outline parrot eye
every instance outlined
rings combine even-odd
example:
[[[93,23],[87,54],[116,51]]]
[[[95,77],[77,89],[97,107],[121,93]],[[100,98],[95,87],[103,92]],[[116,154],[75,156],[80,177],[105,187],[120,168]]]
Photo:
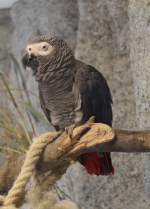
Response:
[[[30,51],[31,51],[31,48],[27,49]]]
[[[48,50],[48,46],[47,45],[43,45],[42,48],[45,52],[46,51]]]

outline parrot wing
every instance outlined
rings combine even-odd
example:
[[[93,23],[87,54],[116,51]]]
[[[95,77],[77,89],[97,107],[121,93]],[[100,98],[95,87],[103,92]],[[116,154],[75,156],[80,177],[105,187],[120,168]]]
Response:
[[[50,111],[46,108],[42,94],[39,88],[39,94],[40,104],[43,111],[46,117],[51,124]]]
[[[82,67],[77,71],[75,80],[75,84],[79,90],[80,95],[81,99],[81,108],[83,112],[83,120],[84,122],[88,120],[91,116],[95,116],[96,120],[96,122],[99,122],[104,123],[110,125],[112,124],[112,109],[111,105],[112,103],[112,99],[110,91],[106,81],[102,74],[99,72],[93,67],[89,65],[84,65],[84,67],[80,66]]]
[[[75,81],[76,89],[77,87],[80,94],[81,104],[81,109],[83,113],[83,123],[88,120],[91,116],[95,116],[96,122],[99,122],[104,123],[110,125],[112,124],[112,107],[111,109],[112,100],[109,88],[105,79],[100,72],[97,71],[94,67],[87,65],[81,65],[77,71]],[[81,155],[80,158],[80,162],[84,165],[86,169],[89,174],[104,175],[111,175],[114,173],[114,169],[112,165],[111,156],[112,155],[108,152],[89,152],[91,153],[86,153]]]

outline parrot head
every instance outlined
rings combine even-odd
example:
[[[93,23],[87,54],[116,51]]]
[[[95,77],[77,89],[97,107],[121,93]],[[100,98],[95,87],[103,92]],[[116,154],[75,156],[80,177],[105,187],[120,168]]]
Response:
[[[44,77],[44,73],[47,74],[47,71],[54,71],[58,70],[67,63],[71,60],[73,60],[73,55],[72,51],[68,46],[65,41],[62,40],[56,37],[43,36],[39,36],[34,38],[30,40],[24,50],[23,49],[22,63],[25,68],[29,67],[33,70],[33,75],[40,75],[40,72]]]

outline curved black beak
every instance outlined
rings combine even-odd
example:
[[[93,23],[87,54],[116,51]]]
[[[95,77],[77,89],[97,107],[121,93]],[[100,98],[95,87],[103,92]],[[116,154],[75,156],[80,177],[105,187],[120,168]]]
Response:
[[[32,64],[36,59],[37,58],[36,55],[32,54],[34,53],[29,53],[25,51],[24,52],[22,57],[22,61],[21,59],[23,66],[25,70],[27,66],[30,67],[32,66]]]

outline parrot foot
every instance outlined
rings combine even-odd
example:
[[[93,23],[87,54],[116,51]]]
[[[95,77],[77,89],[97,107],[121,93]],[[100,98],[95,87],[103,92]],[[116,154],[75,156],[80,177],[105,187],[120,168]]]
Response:
[[[65,128],[65,131],[71,140],[73,139],[73,131],[76,126],[75,124],[74,124],[70,126]]]

